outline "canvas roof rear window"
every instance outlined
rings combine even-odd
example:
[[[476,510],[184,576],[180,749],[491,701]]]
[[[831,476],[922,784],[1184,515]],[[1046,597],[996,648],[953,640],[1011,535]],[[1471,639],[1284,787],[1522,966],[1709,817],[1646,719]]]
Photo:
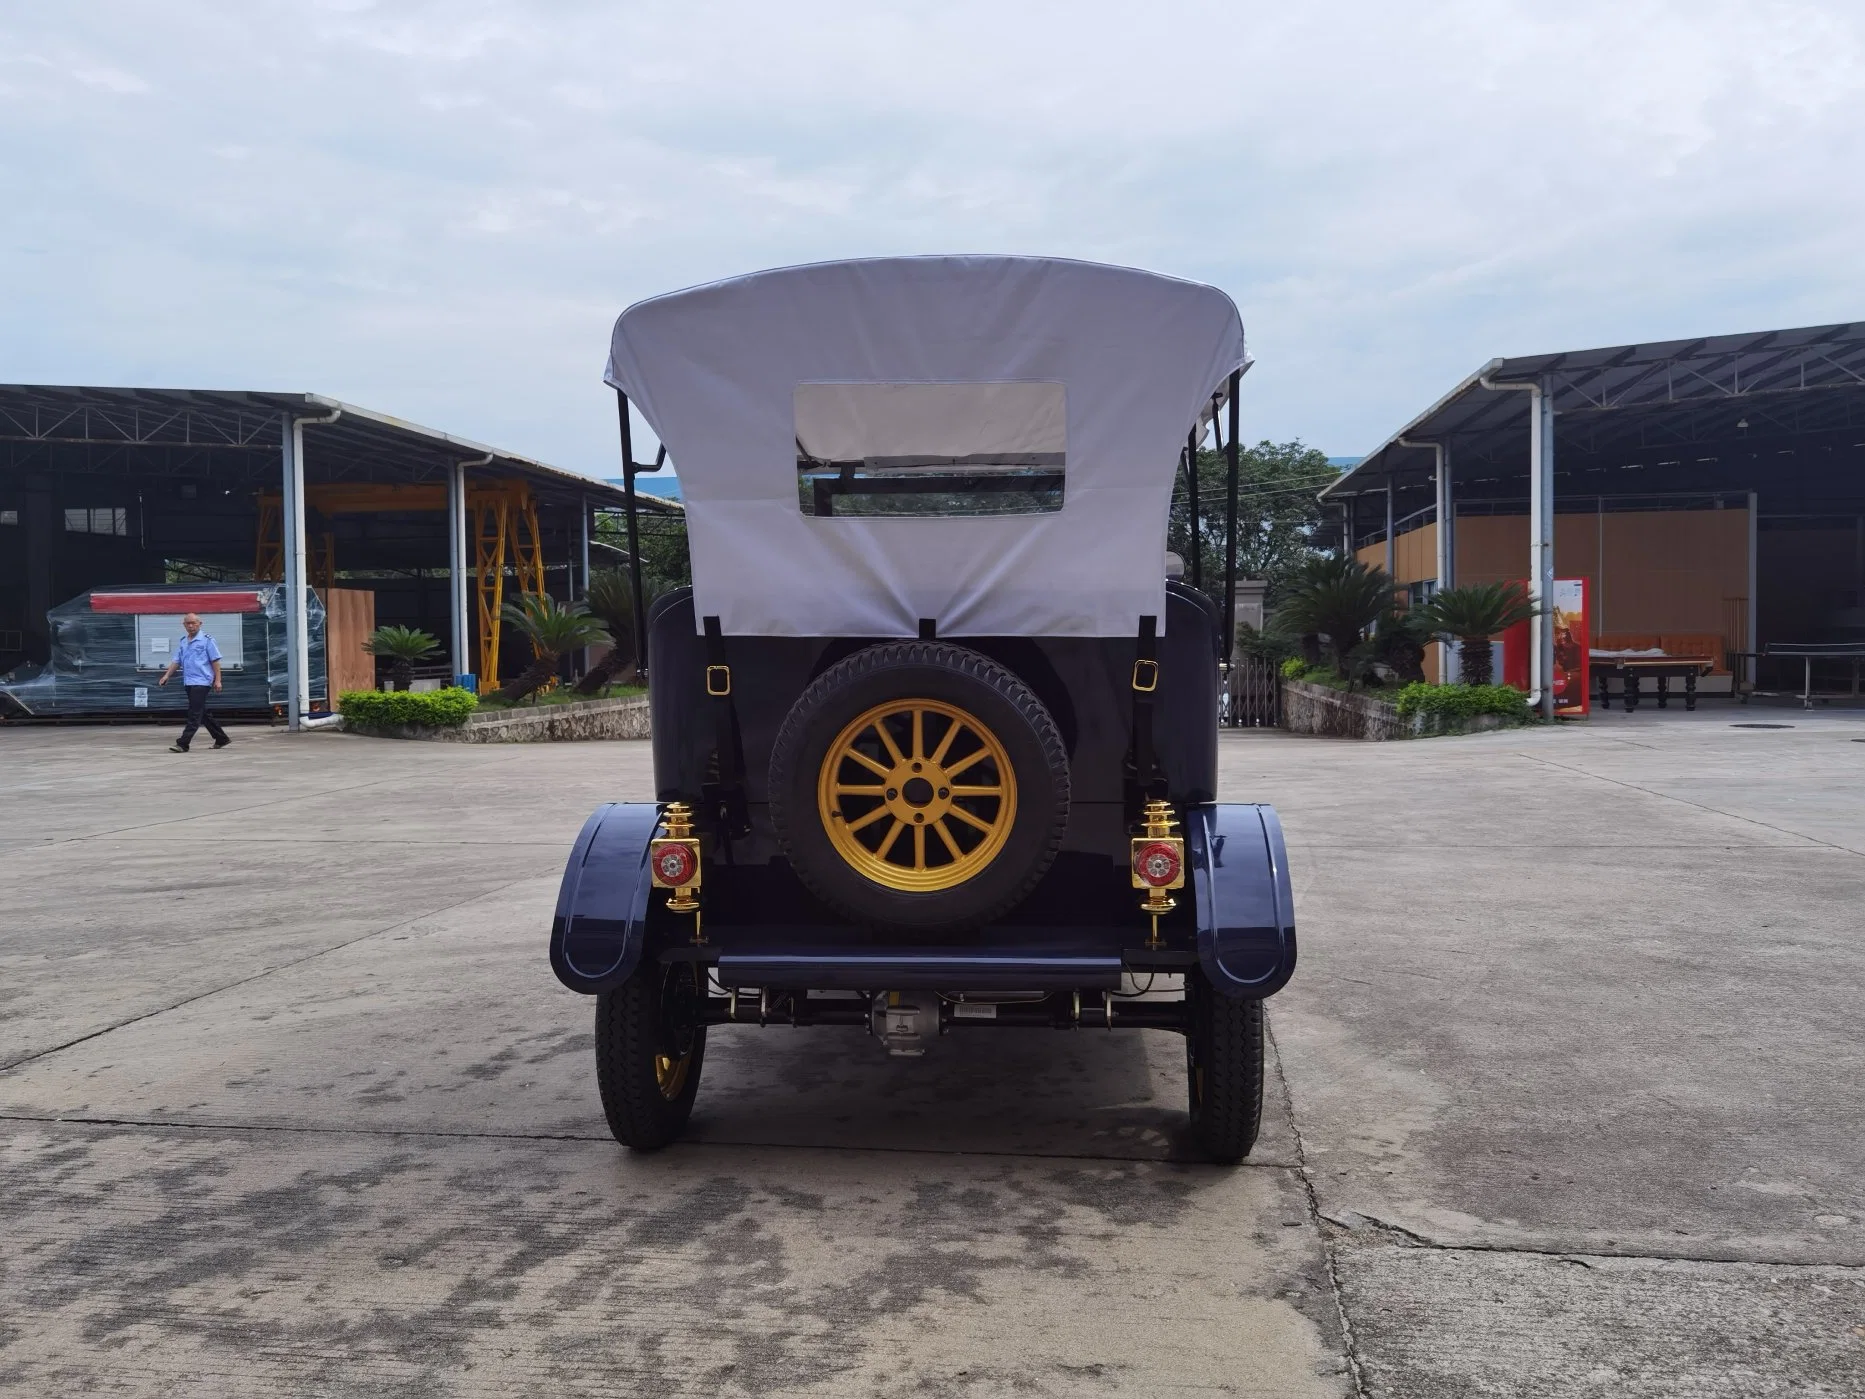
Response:
[[[797,385],[794,398],[799,504],[805,515],[979,516],[1038,513],[1062,508],[1066,459],[1066,389],[1059,382],[990,382],[982,383],[808,383]]]

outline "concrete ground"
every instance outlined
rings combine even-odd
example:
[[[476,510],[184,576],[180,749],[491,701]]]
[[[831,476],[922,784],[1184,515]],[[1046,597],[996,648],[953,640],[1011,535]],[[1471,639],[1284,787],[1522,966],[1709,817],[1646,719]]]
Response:
[[[0,747],[0,1392],[446,1394],[1842,1396],[1865,1392],[1865,938],[1860,936],[1865,715],[1706,706],[1540,731],[1378,746],[1241,734],[1222,744],[1224,796],[1275,801],[1289,830],[1303,945],[1296,981],[1270,1005],[1277,1064],[1264,1140],[1244,1168],[1197,1165],[1184,1145],[1182,1050],[1168,1035],[1025,1032],[950,1038],[923,1062],[890,1062],[857,1032],[715,1031],[691,1143],[636,1159],[608,1140],[590,1069],[590,1003],[556,985],[543,951],[562,856],[595,802],[650,792],[643,743],[473,748],[242,730],[229,751],[169,755],[161,730],[4,730]]]

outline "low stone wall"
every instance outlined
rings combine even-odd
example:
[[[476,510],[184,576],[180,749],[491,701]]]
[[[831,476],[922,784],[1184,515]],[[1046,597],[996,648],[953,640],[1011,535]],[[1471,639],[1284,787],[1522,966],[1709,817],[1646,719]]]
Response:
[[[1409,721],[1411,736],[1419,737],[1442,736],[1494,731],[1513,726],[1512,722],[1499,715],[1489,714],[1466,716],[1451,716],[1427,714],[1416,714]]]
[[[1363,692],[1348,693],[1305,681],[1285,679],[1282,683],[1282,723],[1290,732],[1376,741],[1493,731],[1512,725],[1500,715],[1452,716],[1425,713],[1402,718],[1393,704]]]
[[[1290,732],[1355,739],[1385,740],[1411,737],[1411,728],[1391,704],[1363,693],[1348,693],[1306,681],[1285,679],[1282,683],[1282,723]]]
[[[476,711],[459,728],[435,728],[415,726],[374,727],[344,722],[345,730],[376,737],[467,743],[505,743],[648,738],[651,732],[647,697],[636,696],[502,709]]]

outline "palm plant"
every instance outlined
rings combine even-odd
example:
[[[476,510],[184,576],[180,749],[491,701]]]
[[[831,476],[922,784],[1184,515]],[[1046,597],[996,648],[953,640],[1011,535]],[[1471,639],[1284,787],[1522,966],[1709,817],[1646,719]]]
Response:
[[[632,672],[638,665],[638,648],[634,636],[633,589],[628,573],[621,569],[607,569],[592,573],[588,588],[588,611],[606,626],[613,640],[611,649],[574,687],[579,693],[596,694],[619,676]],[[644,590],[652,597],[653,589],[644,582]]]
[[[1416,611],[1399,612],[1394,610],[1379,618],[1371,637],[1362,644],[1361,651],[1367,666],[1377,663],[1386,666],[1401,683],[1422,682],[1425,678],[1423,662],[1427,645],[1432,637],[1429,629],[1422,624]]]
[[[507,603],[501,613],[504,622],[524,636],[533,650],[534,660],[522,673],[495,693],[505,703],[514,703],[544,686],[554,676],[561,657],[568,652],[612,640],[602,620],[591,615],[582,601],[562,605],[548,595],[526,594],[515,603]]]
[[[429,658],[440,651],[438,639],[421,629],[385,624],[375,629],[363,644],[364,650],[373,656],[391,658],[390,685],[396,691],[408,691],[412,685],[414,663]]]
[[[1277,629],[1296,636],[1313,635],[1324,638],[1338,675],[1350,679],[1354,653],[1362,644],[1370,627],[1395,609],[1395,592],[1391,578],[1383,571],[1351,558],[1318,557],[1304,562],[1276,616]]]
[[[1474,584],[1442,590],[1420,610],[1420,619],[1430,631],[1454,636],[1459,645],[1461,679],[1464,684],[1485,685],[1492,682],[1491,637],[1535,616],[1535,605],[1520,582]]]

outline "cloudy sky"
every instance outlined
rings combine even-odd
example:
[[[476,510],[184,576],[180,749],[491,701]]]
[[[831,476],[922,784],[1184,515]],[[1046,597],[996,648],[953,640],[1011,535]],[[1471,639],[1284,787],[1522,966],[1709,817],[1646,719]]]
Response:
[[[1855,0],[1566,0],[1058,3],[621,0],[269,3],[264,0],[71,1],[0,8],[0,381],[292,388],[323,392],[591,474],[614,474],[613,409],[599,379],[610,322],[633,299],[743,271],[840,256],[955,251],[1051,253],[1131,264],[1218,284],[1239,303],[1257,361],[1246,387],[1247,433],[1357,456],[1491,355],[1865,318],[1865,5]]]

